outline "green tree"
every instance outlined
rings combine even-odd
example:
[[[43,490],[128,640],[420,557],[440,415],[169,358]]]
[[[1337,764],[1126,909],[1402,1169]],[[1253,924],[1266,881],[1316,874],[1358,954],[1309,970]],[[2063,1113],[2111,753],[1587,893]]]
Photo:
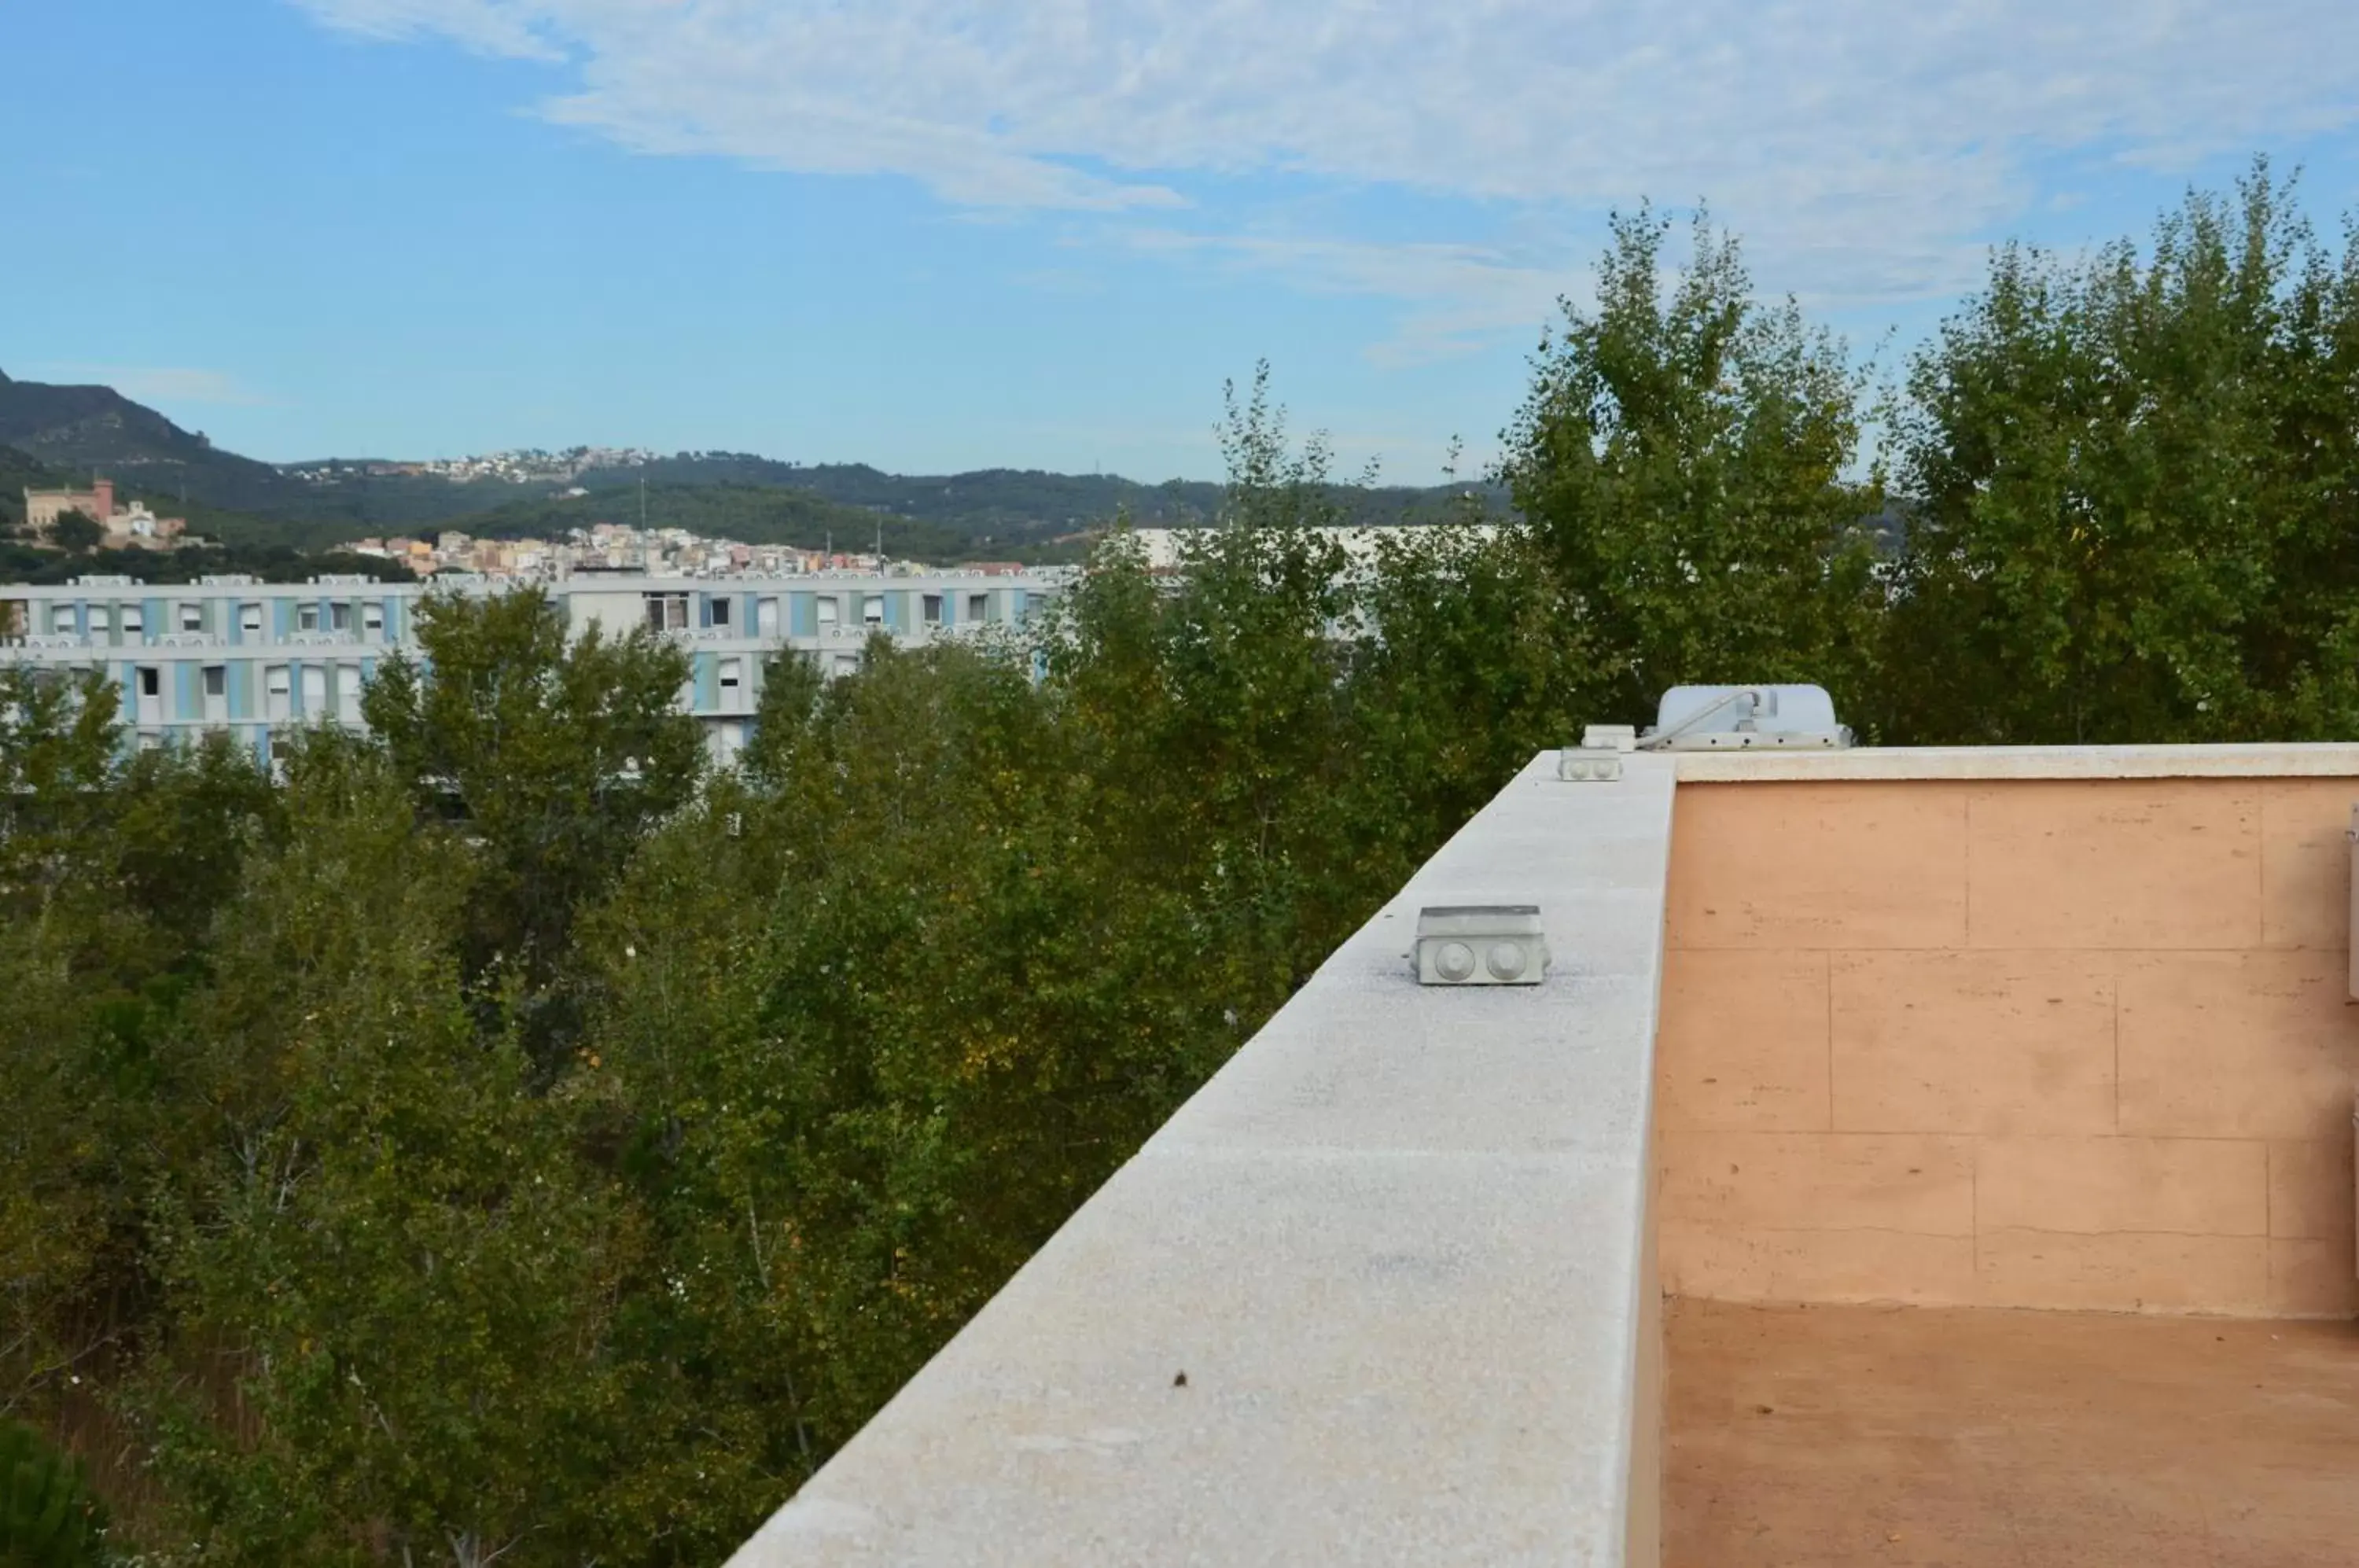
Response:
[[[90,1489],[79,1465],[23,1422],[0,1419],[0,1568],[101,1568],[107,1515],[102,1504]]]
[[[1343,549],[1332,532],[1347,520],[1334,500],[1329,449],[1320,436],[1291,447],[1263,365],[1242,397],[1232,387],[1220,434],[1230,477],[1218,522],[1187,541],[1175,581],[1158,583],[1133,542],[1118,533],[1107,540],[1038,636],[1048,691],[1078,753],[1077,769],[1107,796],[1098,813],[1114,862],[1184,898],[1186,932],[1175,949],[1200,965],[1201,993],[1223,1013],[1258,1019],[1293,990],[1349,926],[1361,893],[1353,886],[1353,829],[1336,789],[1349,770],[1348,633],[1358,613]]]
[[[11,1109],[0,1121],[0,1408],[49,1413],[67,1382],[137,1335],[154,1301],[146,1206],[156,1184],[186,1152],[187,1109],[163,1073],[159,1054],[173,1035],[181,1000],[201,974],[206,939],[216,912],[234,890],[243,855],[272,832],[276,806],[267,779],[250,754],[223,740],[125,757],[115,721],[115,688],[99,680],[59,681],[17,666],[0,670],[0,1102]]]
[[[547,595],[536,588],[479,595],[438,593],[419,608],[418,657],[397,654],[385,662],[363,696],[362,715],[423,811],[462,821],[483,862],[463,920],[470,974],[509,973],[521,977],[532,1049],[545,1064],[562,1052],[574,1029],[566,992],[555,985],[576,913],[604,893],[647,832],[692,797],[703,765],[701,729],[679,700],[690,673],[686,655],[640,626],[614,638],[594,625],[572,636]]]
[[[72,555],[84,555],[95,550],[105,539],[105,527],[78,510],[69,510],[58,515],[47,531],[48,543]]]
[[[1501,476],[1555,570],[1574,652],[1565,668],[1582,676],[1577,704],[1593,720],[1646,721],[1663,689],[1688,681],[1815,681],[1846,701],[1864,682],[1875,608],[1871,539],[1862,521],[1882,509],[1878,484],[1856,478],[1862,381],[1837,339],[1809,326],[1794,300],[1768,306],[1756,299],[1735,242],[1696,217],[1690,259],[1667,289],[1663,275],[1668,221],[1647,211],[1613,219],[1614,243],[1602,261],[1593,313],[1567,306],[1561,329],[1542,341],[1528,397],[1509,433]]]
[[[2258,164],[2229,200],[2196,192],[2160,223],[2146,253],[2125,240],[2082,262],[2014,245],[1994,256],[1987,285],[1916,359],[1897,433],[1909,522],[1890,636],[1890,725],[1896,735],[1920,741],[2080,743],[2349,736],[2359,725],[2359,515],[2350,477],[2359,464],[2359,239],[2336,260],[2318,245],[2282,183]]]
[[[814,657],[790,648],[775,656],[766,663],[751,737],[739,757],[739,766],[753,777],[773,784],[783,781],[789,770],[792,753],[806,738],[818,713],[826,681]]]
[[[475,875],[457,833],[417,821],[403,780],[369,750],[327,735],[294,751],[285,847],[255,859],[221,927],[210,984],[190,1002],[174,1075],[210,1114],[208,1145],[178,1173],[157,1220],[170,1317],[132,1399],[174,1503],[174,1525],[204,1562],[249,1564],[405,1563],[578,1564],[600,1550],[579,1527],[582,1486],[606,1472],[615,1399],[604,1350],[616,1251],[629,1245],[596,1183],[579,1179],[563,1106],[530,1091],[528,1066],[511,1036],[479,1034],[451,947]]]
[[[1542,539],[1529,528],[1469,517],[1379,539],[1360,583],[1361,632],[1354,653],[1348,796],[1355,833],[1367,844],[1369,883],[1380,890],[1395,887],[1543,747],[1561,745],[1599,711],[1587,703],[1597,687],[1572,624],[1576,601],[1562,588]]]

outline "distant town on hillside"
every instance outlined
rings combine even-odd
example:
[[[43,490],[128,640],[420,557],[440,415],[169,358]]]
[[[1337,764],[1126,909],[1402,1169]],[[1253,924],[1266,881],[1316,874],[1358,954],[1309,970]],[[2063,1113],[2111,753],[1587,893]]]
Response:
[[[1144,528],[1205,527],[1220,514],[1222,485],[1183,479],[1151,485],[1115,475],[995,469],[949,475],[895,475],[861,463],[810,464],[740,452],[589,446],[508,451],[452,459],[324,458],[277,465],[234,453],[107,387],[52,385],[0,376],[0,575],[35,577],[68,569],[50,533],[56,517],[73,510],[99,526],[98,549],[123,553],[123,569],[147,576],[173,575],[200,558],[249,571],[337,554],[414,571],[516,572],[518,561],[707,572],[762,570],[792,561],[1054,564],[1080,560],[1092,532],[1120,517]],[[1470,494],[1504,511],[1504,498],[1484,486],[1335,486],[1333,495],[1350,523],[1375,527],[1431,517]]]

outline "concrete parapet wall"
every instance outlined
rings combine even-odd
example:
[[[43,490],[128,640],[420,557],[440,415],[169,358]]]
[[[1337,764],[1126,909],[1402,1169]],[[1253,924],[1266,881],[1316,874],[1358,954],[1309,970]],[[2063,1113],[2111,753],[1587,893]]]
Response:
[[[1096,1568],[1105,1564],[1654,1564],[1659,1561],[1662,1329],[1651,1220],[1651,1087],[1673,788],[1671,761],[1641,757],[1615,784],[1565,784],[1549,753],[1535,759],[1313,977],[733,1560],[741,1568],[866,1564]],[[1421,905],[1537,903],[1554,963],[1539,986],[1420,987],[1407,959]]]
[[[2352,1099],[2359,1067],[2359,1008],[2347,1004],[2349,823],[2359,776],[2265,777],[2268,757],[2189,750],[2185,777],[2169,765],[2063,769],[2009,753],[1984,766],[2000,777],[1910,778],[1908,752],[1826,760],[1766,757],[1684,761],[1676,801],[1658,1072],[1660,1250],[1666,1289],[1703,1297],[2330,1316],[2359,1311],[2353,1252]],[[2324,748],[2285,748],[2294,771],[2315,772]]]

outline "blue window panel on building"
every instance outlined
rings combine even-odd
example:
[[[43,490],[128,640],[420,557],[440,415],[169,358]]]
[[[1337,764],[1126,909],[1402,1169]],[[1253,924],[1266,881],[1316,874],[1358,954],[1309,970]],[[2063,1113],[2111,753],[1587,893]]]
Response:
[[[817,631],[815,597],[807,592],[789,594],[790,634],[797,636],[814,636]]]
[[[167,623],[168,605],[165,600],[153,598],[143,601],[142,607],[143,640],[152,641],[160,633],[177,631],[179,626]]]
[[[198,666],[180,659],[172,664],[174,696],[174,715],[180,720],[193,720],[201,716]]]
[[[693,703],[697,712],[713,712],[718,706],[717,658],[711,654],[697,654],[693,660]]]

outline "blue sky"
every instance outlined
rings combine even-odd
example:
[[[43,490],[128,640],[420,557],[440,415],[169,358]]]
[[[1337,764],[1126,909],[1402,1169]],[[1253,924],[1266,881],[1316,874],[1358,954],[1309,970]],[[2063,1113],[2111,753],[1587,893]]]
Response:
[[[1706,201],[1745,241],[1756,276],[1893,365],[1974,281],[1992,240],[2016,234],[2067,248],[2140,231],[2190,183],[2223,184],[2257,151],[2302,169],[2309,207],[2328,231],[2359,202],[2359,8],[2343,0],[1984,0],[1896,5],[1886,0],[0,0],[0,60],[45,90],[0,94],[0,368],[21,378],[107,381],[254,456],[433,455],[583,442],[741,450],[925,473],[997,465],[1215,477],[1220,385],[1266,357],[1299,426],[1326,428],[1347,465],[1377,457],[1388,479],[1430,482],[1453,435],[1479,464],[1521,396],[1527,355],[1559,294],[1581,299],[1612,208]]]

